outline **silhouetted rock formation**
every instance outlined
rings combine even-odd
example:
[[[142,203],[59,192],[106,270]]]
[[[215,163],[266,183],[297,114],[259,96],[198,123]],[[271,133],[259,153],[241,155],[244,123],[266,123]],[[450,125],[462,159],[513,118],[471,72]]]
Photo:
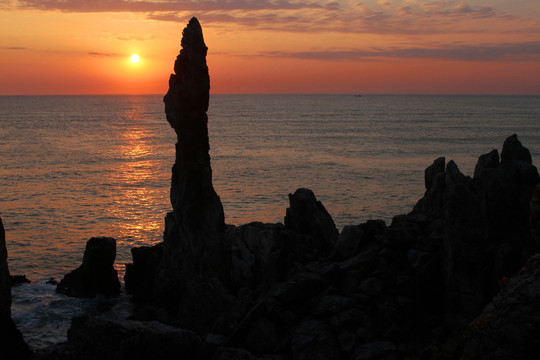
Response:
[[[226,311],[229,295],[223,284],[227,282],[230,258],[224,252],[224,218],[222,204],[212,185],[212,171],[210,165],[207,112],[209,99],[209,77],[206,62],[207,49],[199,22],[193,17],[183,32],[181,44],[182,48],[174,64],[175,74],[170,76],[168,92],[164,98],[166,118],[177,135],[176,160],[172,169],[171,200],[173,211],[167,214],[166,220],[162,259],[157,267],[154,282],[153,298],[155,302],[165,307],[187,327],[208,330],[206,318],[212,319],[221,311]]]
[[[83,259],[82,265],[65,276],[57,285],[56,291],[70,296],[79,297],[94,297],[98,294],[113,296],[119,294],[120,288],[117,272],[113,267],[116,255],[116,243],[115,239],[108,237],[94,237],[87,241]]]
[[[85,358],[142,358],[146,347],[168,359],[184,352],[197,359],[219,360],[232,359],[314,360],[428,358],[443,352],[438,345],[462,332],[466,324],[475,318],[509,278],[515,274],[538,249],[538,221],[529,219],[531,194],[540,179],[527,149],[521,145],[514,134],[505,141],[500,159],[496,150],[480,157],[473,178],[463,175],[454,162],[439,158],[425,171],[426,193],[410,214],[395,217],[389,227],[381,219],[346,227],[339,234],[330,215],[309,189],[300,189],[290,196],[284,224],[251,223],[241,226],[224,226],[222,203],[212,187],[207,125],[209,79],[205,59],[206,51],[199,22],[193,18],[184,30],[181,49],[165,100],[167,119],[177,133],[176,162],[173,168],[171,195],[173,212],[167,213],[164,242],[156,246],[133,249],[133,264],[127,267],[126,287],[141,304],[133,319],[154,320],[185,327],[188,331],[154,323],[89,319],[74,320],[68,344],[63,345],[69,356]],[[516,290],[530,309],[524,309],[528,315],[540,312],[534,291],[538,275],[534,272],[517,281]],[[467,349],[480,354],[484,347],[497,341],[499,334],[487,328],[467,344]],[[499,305],[511,309],[513,296],[501,294],[508,302],[496,300]],[[537,335],[535,319],[530,324]],[[453,358],[462,356],[457,350]]]
[[[440,171],[444,159],[438,159],[429,169],[437,168],[437,171],[426,171],[426,195],[416,206],[413,214],[422,215],[432,218],[439,218],[444,221],[439,231],[443,251],[439,251],[441,257],[444,285],[445,311],[456,319],[465,322],[480,311],[498,290],[498,281],[515,273],[538,248],[537,242],[532,236],[529,221],[530,201],[533,190],[540,179],[537,170],[532,164],[531,157],[528,150],[518,141],[517,136],[513,135],[504,142],[500,163],[497,150],[481,156],[476,166],[474,179],[463,175],[453,161],[449,162],[444,173]]]
[[[310,190],[300,189],[290,196],[284,225],[255,223],[222,229],[222,207],[211,185],[205,112],[207,105],[207,69],[203,61],[206,51],[198,23],[192,20],[184,32],[183,49],[175,67],[177,75],[171,78],[171,89],[165,99],[168,119],[179,135],[171,195],[174,212],[167,215],[164,248],[156,247],[134,251],[132,286],[138,298],[145,299],[151,291],[156,304],[161,297],[174,300],[180,311],[171,314],[179,318],[181,324],[202,333],[211,331],[225,336],[224,348],[216,353],[231,358],[231,347],[242,348],[257,356],[273,354],[276,358],[323,359],[429,358],[438,343],[459,332],[473,319],[498,291],[501,280],[512,276],[538,248],[538,240],[532,236],[537,226],[529,222],[529,203],[534,188],[540,179],[529,154],[514,134],[505,141],[500,161],[497,149],[480,157],[473,178],[463,175],[454,162],[439,158],[425,171],[426,193],[409,215],[395,216],[390,227],[380,220],[345,227],[339,235],[329,214]],[[199,134],[183,139],[181,125],[187,118],[187,98],[194,107],[189,134]],[[195,158],[199,159],[197,167],[185,166]],[[198,179],[197,185],[188,181],[190,177]],[[155,269],[162,250],[164,258]],[[185,191],[194,186],[191,198]],[[255,357],[243,352],[234,356]],[[199,168],[205,168],[205,176],[199,175]],[[173,275],[168,278],[164,275],[172,269]],[[198,206],[190,210],[196,197]],[[196,219],[189,218],[188,214],[198,214]]]
[[[383,357],[398,358],[429,358],[436,349],[433,344],[443,343],[447,337],[457,334],[474,318],[498,291],[501,280],[512,276],[539,247],[531,231],[539,226],[530,223],[528,211],[532,192],[539,179],[536,168],[527,160],[528,152],[513,135],[503,145],[504,162],[500,161],[496,150],[479,158],[474,179],[463,175],[452,160],[446,165],[443,157],[438,159],[425,171],[426,193],[410,214],[395,217],[389,227],[381,220],[344,228],[339,236],[330,216],[310,190],[302,189],[289,196],[290,204],[285,219],[285,225],[253,223],[237,227],[227,226],[223,242],[230,247],[230,280],[216,291],[227,294],[227,306],[218,303],[212,318],[204,317],[206,325],[196,330],[210,329],[226,336],[223,354],[231,354],[230,347],[244,348],[256,356],[271,355],[295,359],[374,359]],[[190,322],[195,323],[204,306],[190,313]],[[201,294],[201,302],[210,304],[214,301],[209,293]],[[149,262],[143,258],[135,261],[133,266]],[[155,257],[158,251],[146,249],[147,253]]]
[[[22,335],[16,328],[11,317],[11,278],[9,272],[7,261],[7,251],[5,239],[5,233],[2,220],[0,217],[0,352],[2,355],[2,359],[26,359],[28,355],[28,349],[23,339]]]

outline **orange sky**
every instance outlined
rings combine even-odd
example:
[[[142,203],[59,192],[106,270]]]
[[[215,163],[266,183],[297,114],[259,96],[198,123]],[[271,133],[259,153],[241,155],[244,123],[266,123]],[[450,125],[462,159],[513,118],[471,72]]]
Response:
[[[182,30],[192,15],[201,21],[208,50],[212,93],[455,93],[540,94],[540,0],[471,0],[467,2],[448,0],[365,0],[361,1],[289,0],[175,0],[0,0],[0,95],[19,94],[117,94],[164,93],[177,54]],[[141,61],[136,65],[128,59],[132,53],[140,54]]]

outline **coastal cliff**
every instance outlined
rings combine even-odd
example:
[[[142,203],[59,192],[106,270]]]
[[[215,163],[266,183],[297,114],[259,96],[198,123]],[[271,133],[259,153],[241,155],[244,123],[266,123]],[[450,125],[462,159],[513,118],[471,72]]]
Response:
[[[538,219],[530,214],[532,194],[540,179],[529,152],[514,135],[505,140],[500,157],[497,149],[479,157],[473,178],[463,174],[454,162],[439,157],[424,173],[426,192],[409,214],[394,217],[390,226],[380,220],[347,226],[339,232],[326,208],[309,189],[298,189],[290,196],[283,223],[267,224],[255,222],[240,226],[226,225],[221,202],[212,185],[207,122],[209,79],[205,56],[207,52],[199,22],[194,17],[183,31],[182,48],[176,60],[164,101],[167,120],[177,135],[175,163],[172,170],[171,197],[173,211],[166,214],[164,240],[162,244],[132,249],[133,261],[126,269],[126,288],[133,295],[138,307],[131,319],[123,321],[81,317],[73,319],[67,343],[35,355],[42,359],[143,359],[153,357],[168,359],[181,357],[214,360],[236,359],[297,360],[482,358],[482,351],[501,334],[477,325],[469,332],[471,324],[488,324],[485,311],[518,303],[525,297],[528,308],[518,309],[520,318],[537,313],[540,307],[525,286],[535,287],[540,261],[532,256],[539,250]],[[533,318],[528,321],[535,333],[525,338],[527,351],[520,358],[540,353],[540,348],[534,342],[540,322]],[[495,324],[505,324],[506,314],[498,314]]]

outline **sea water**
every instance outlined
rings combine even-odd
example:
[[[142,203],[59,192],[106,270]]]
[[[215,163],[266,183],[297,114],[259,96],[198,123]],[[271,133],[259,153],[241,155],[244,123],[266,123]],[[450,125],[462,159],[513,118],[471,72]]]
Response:
[[[440,156],[454,160],[465,175],[472,175],[478,156],[497,148],[500,152],[504,139],[515,133],[532,154],[534,165],[540,160],[540,96],[471,96],[279,95],[210,95],[209,130],[214,186],[222,201],[227,223],[239,225],[253,221],[283,222],[289,194],[301,187],[311,188],[332,216],[338,228],[380,218],[390,223],[392,216],[409,212],[424,192],[424,169]],[[125,263],[131,262],[130,249],[135,246],[148,245],[161,241],[165,214],[171,210],[169,195],[171,169],[174,159],[176,135],[165,119],[162,96],[0,96],[0,213],[5,227],[11,274],[26,274],[32,284],[13,287],[13,317],[30,345],[39,347],[64,340],[71,316],[82,314],[121,317],[129,312],[129,300],[124,296],[117,300],[98,298],[90,300],[69,298],[54,293],[54,286],[45,282],[52,277],[59,280],[64,274],[80,265],[86,241],[93,236],[113,236],[117,241],[117,268],[122,276]]]

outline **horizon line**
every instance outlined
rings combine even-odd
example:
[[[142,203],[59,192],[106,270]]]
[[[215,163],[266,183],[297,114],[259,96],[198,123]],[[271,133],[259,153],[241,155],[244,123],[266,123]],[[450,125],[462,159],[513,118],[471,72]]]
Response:
[[[312,93],[296,92],[271,92],[249,93],[212,93],[211,91],[210,96],[215,95],[344,95],[361,97],[364,96],[540,96],[540,93],[359,93],[345,92],[341,93],[327,92],[316,92]],[[4,97],[43,96],[123,96],[163,96],[167,93],[88,93],[66,94],[58,93],[60,94],[0,94],[0,97]]]

